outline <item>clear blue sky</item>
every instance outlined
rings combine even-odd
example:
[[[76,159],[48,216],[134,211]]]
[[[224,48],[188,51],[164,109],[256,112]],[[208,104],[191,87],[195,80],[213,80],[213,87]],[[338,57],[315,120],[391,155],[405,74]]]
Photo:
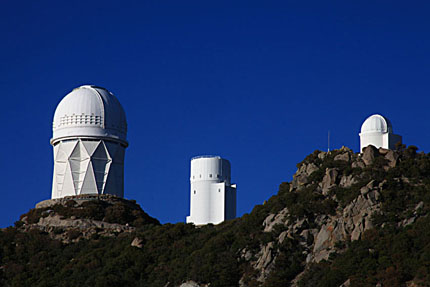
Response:
[[[84,84],[94,84],[105,87],[116,95],[126,111],[129,128],[125,167],[125,197],[137,200],[144,210],[164,223],[184,221],[189,211],[189,162],[191,157],[203,154],[219,155],[230,160],[232,167],[232,180],[238,184],[238,215],[248,212],[275,193],[281,181],[290,181],[299,161],[316,149],[327,150],[327,131],[331,132],[333,149],[346,145],[357,152],[359,144],[358,134],[362,121],[372,113],[381,113],[391,120],[395,132],[402,135],[406,144],[413,144],[430,153],[430,34],[430,5],[428,1],[120,1],[14,1],[2,0],[0,6],[0,89],[2,130],[0,156],[0,227],[9,226],[38,202],[50,198],[53,163],[52,148],[49,143],[54,111],[60,100],[75,87]]]

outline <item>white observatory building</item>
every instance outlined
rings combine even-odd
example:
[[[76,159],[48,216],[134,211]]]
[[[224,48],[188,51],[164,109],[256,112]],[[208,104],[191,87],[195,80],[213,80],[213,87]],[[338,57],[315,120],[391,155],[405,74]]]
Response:
[[[129,145],[126,139],[127,127],[125,113],[121,105],[114,95],[104,88],[89,85],[85,85],[75,89],[65,96],[58,105],[54,114],[53,127],[53,136],[50,142],[54,150],[54,166],[52,192],[52,199],[85,194],[110,194],[123,197],[124,193],[124,160],[125,148]]]
[[[376,147],[376,148],[395,149],[395,144],[402,141],[402,136],[393,134],[393,129],[391,123],[387,118],[382,116],[383,115],[375,114],[365,120],[361,127],[360,138],[360,151],[362,152],[363,148],[367,147],[368,145],[372,145]]]
[[[194,223],[195,225],[214,224],[218,224],[226,220],[236,218],[236,185],[231,183],[231,167],[229,161],[218,156],[200,156],[194,157],[191,161],[191,169],[190,182],[191,186],[190,207],[190,215],[186,219],[186,223]]]

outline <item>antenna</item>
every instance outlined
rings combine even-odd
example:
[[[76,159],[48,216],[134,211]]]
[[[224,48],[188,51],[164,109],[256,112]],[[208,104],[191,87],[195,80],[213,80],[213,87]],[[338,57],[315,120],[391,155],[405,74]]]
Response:
[[[330,131],[328,131],[328,152],[330,152]]]

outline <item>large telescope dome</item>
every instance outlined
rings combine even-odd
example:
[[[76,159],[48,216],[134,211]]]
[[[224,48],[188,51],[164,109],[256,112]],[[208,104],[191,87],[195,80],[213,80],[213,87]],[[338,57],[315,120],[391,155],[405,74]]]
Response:
[[[53,126],[53,136],[50,143],[53,145],[60,140],[79,137],[82,138],[95,138],[99,139],[103,138],[116,141],[126,146],[128,145],[126,138],[127,129],[127,125],[125,113],[120,103],[114,95],[104,88],[91,85],[83,85],[75,89],[64,97],[58,105],[54,115]]]
[[[389,120],[383,116],[378,114],[374,114],[366,119],[362,125],[361,130],[361,134],[368,133],[393,133],[392,126]]]

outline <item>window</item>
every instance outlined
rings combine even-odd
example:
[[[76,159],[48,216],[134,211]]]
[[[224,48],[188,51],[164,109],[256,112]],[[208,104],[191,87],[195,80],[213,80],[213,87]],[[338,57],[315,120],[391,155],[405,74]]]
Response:
[[[220,178],[220,175],[218,174],[215,176],[218,178]]]
[[[194,179],[195,179],[195,176],[191,177]]]
[[[201,178],[202,177],[200,173],[199,177]]]
[[[209,174],[209,177],[212,178],[212,174]]]
[[[194,190],[194,194],[196,194],[196,190]]]
[[[218,189],[218,193],[219,192],[222,190]]]

